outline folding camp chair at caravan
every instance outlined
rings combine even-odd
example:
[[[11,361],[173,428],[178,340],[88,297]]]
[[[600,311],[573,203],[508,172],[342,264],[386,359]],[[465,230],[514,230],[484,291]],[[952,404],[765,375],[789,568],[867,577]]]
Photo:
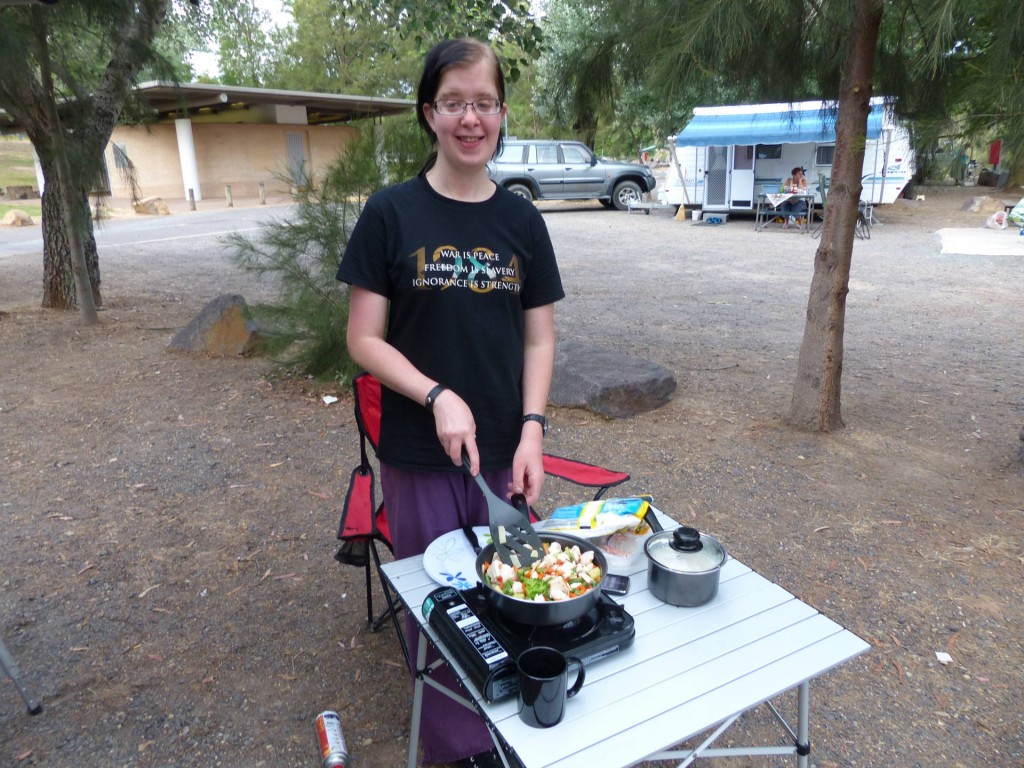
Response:
[[[402,630],[397,621],[396,612],[400,606],[397,597],[391,594],[380,574],[381,561],[378,543],[393,550],[385,505],[376,503],[375,475],[370,459],[371,451],[375,458],[379,442],[381,411],[381,386],[379,381],[368,373],[361,373],[353,380],[355,416],[360,438],[360,464],[353,470],[343,506],[337,537],[342,543],[335,555],[338,562],[363,568],[365,572],[368,624],[376,631],[391,617],[397,631],[403,652],[408,662],[408,651]],[[630,480],[630,474],[546,453],[543,458],[545,473],[584,487],[596,489],[594,500],[598,499],[609,489]],[[371,571],[376,568],[387,607],[379,616],[374,616]]]
[[[858,204],[858,218],[855,227],[855,236],[859,239],[870,239],[871,224],[874,218],[873,213],[874,205],[861,200]],[[822,207],[822,220],[811,234],[813,238],[819,237],[824,226],[824,220],[827,213],[827,202],[830,179],[828,175],[819,173],[819,183],[818,190],[820,194]]]

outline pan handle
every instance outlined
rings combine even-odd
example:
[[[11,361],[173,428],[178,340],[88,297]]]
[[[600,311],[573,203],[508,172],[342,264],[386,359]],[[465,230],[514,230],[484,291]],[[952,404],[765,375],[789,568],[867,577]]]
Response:
[[[665,530],[653,510],[650,508],[644,518],[654,533],[659,533]]]
[[[531,520],[530,509],[524,494],[518,493],[512,495],[510,499],[511,504],[529,521]]]

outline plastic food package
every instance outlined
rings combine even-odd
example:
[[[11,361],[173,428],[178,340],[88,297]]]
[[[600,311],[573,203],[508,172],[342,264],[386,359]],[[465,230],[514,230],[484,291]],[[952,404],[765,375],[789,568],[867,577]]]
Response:
[[[535,526],[540,531],[567,533],[591,542],[602,550],[608,560],[609,569],[614,572],[629,573],[643,555],[645,542],[652,532],[645,518],[654,500],[651,496],[613,498],[587,502],[554,510],[549,519],[542,521]]]

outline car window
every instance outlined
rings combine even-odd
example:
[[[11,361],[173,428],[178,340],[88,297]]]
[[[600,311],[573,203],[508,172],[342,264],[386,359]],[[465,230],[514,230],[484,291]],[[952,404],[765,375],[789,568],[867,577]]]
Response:
[[[530,145],[528,156],[528,163],[552,164],[558,164],[557,146],[545,144],[546,145]]]
[[[589,164],[591,160],[589,153],[582,147],[578,145],[571,144],[569,145],[562,145],[562,151],[565,163],[576,163]]]
[[[499,154],[496,159],[496,163],[522,163],[525,146],[521,145],[505,145]]]

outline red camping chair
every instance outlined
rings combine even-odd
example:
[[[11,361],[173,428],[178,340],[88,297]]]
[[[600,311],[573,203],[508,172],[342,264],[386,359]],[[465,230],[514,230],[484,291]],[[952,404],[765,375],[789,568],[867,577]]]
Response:
[[[375,499],[375,477],[366,443],[376,457],[379,442],[381,413],[381,383],[374,377],[364,371],[353,380],[355,417],[360,439],[360,464],[353,470],[343,506],[337,537],[342,543],[334,557],[341,563],[364,568],[367,600],[367,622],[376,632],[391,616],[408,664],[409,658],[403,631],[397,620],[397,610],[401,607],[398,598],[391,593],[380,573],[381,563],[378,542],[393,551],[386,509],[382,501],[378,506]],[[629,474],[546,453],[542,459],[545,473],[584,487],[597,489],[593,499],[598,499],[609,489],[630,480]],[[372,590],[371,561],[378,574],[388,608],[379,616],[374,617]]]

